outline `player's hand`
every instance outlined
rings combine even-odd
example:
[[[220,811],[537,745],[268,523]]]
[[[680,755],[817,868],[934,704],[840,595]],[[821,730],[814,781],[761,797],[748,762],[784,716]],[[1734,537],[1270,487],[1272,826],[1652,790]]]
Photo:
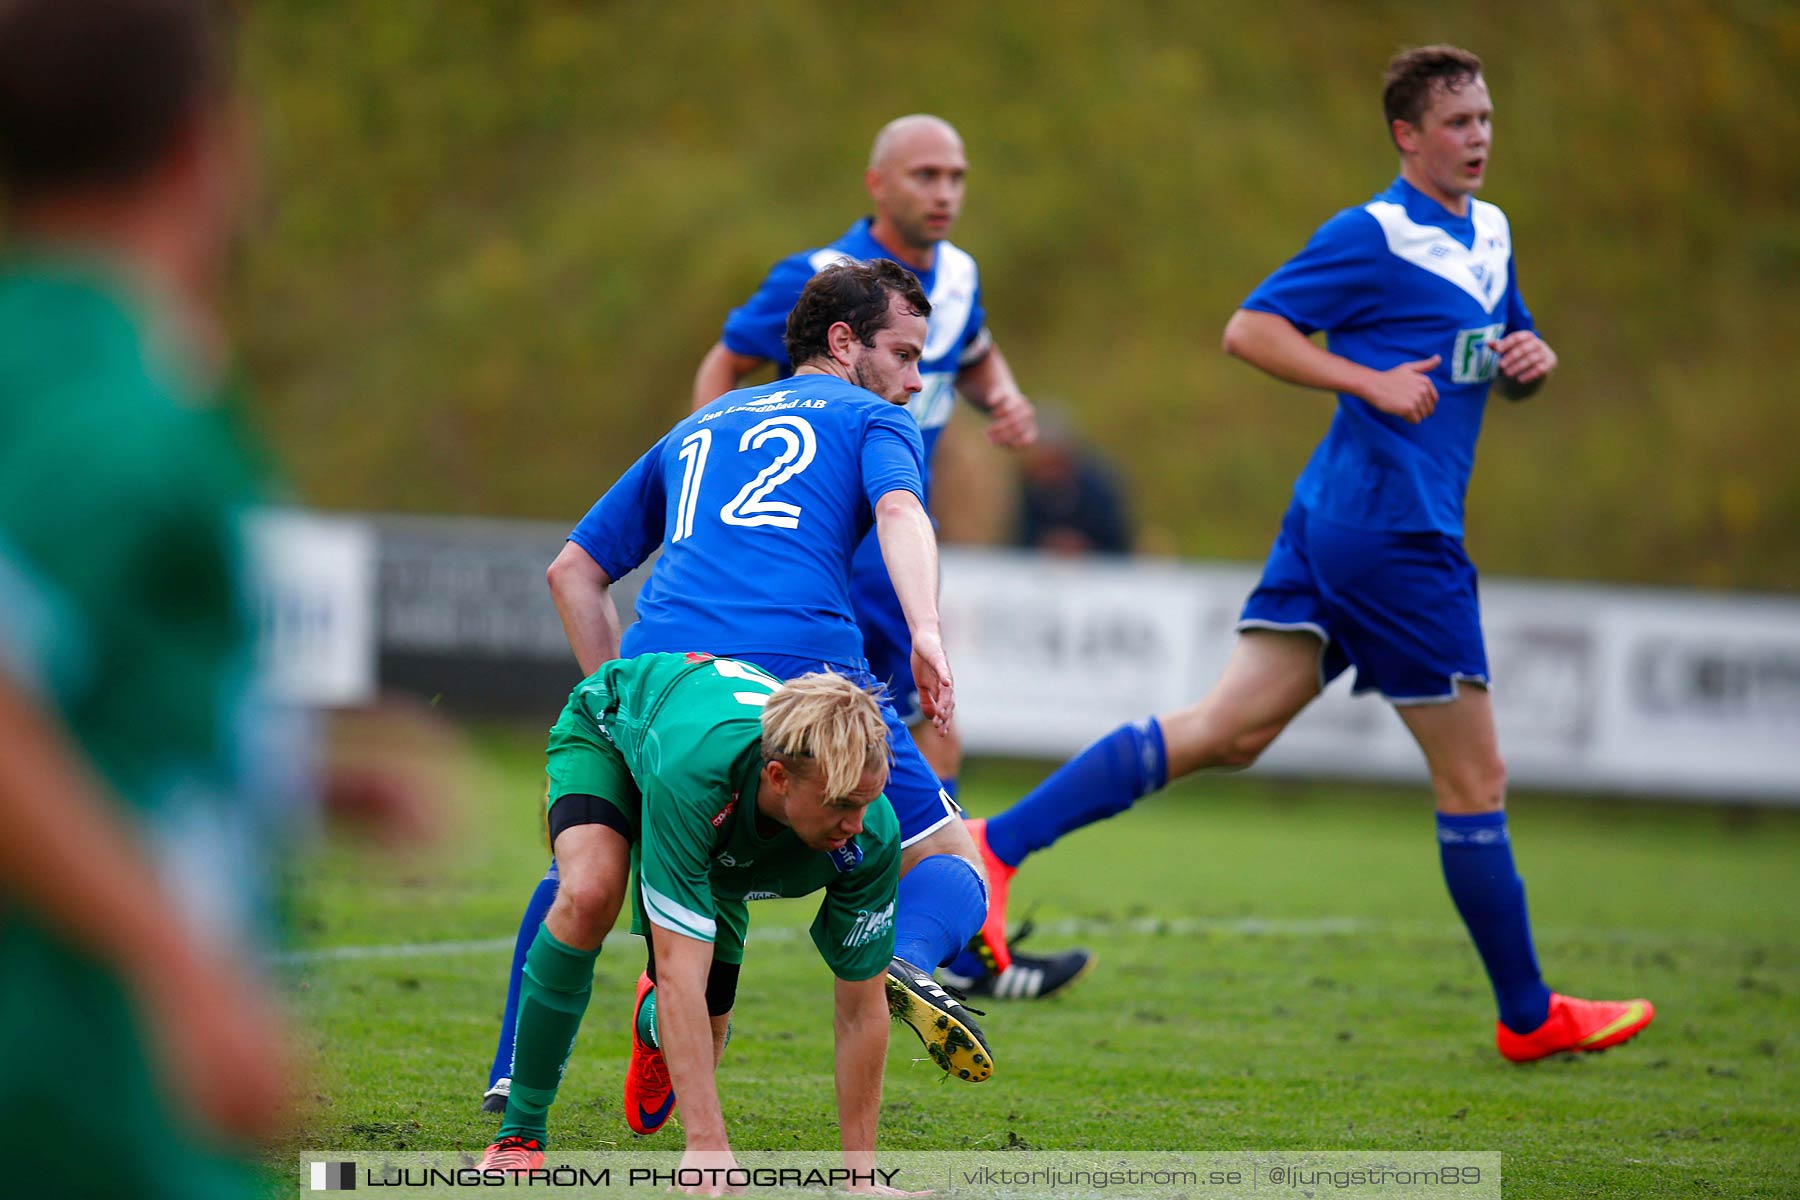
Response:
[[[942,732],[946,731],[954,712],[954,688],[949,665],[940,637],[934,633],[922,633],[914,636],[911,659],[914,681],[919,693],[921,711]]]
[[[679,1190],[690,1195],[718,1196],[744,1193],[744,1185],[735,1185],[726,1181],[726,1172],[736,1169],[738,1165],[731,1150],[701,1150],[689,1148],[685,1151],[677,1172],[693,1169],[700,1169],[702,1182],[695,1184],[678,1184]]]
[[[1442,356],[1434,355],[1429,358],[1401,364],[1384,372],[1376,373],[1361,394],[1362,398],[1379,410],[1415,424],[1419,423],[1432,414],[1438,401],[1437,390],[1428,373],[1440,364]]]
[[[986,412],[990,422],[986,430],[987,440],[993,445],[1007,449],[1020,449],[1030,446],[1037,440],[1038,432],[1036,409],[1026,396],[1014,389],[1001,389],[989,394],[987,399]]]
[[[1489,341],[1486,346],[1498,356],[1498,369],[1504,383],[1515,389],[1528,387],[1540,382],[1556,368],[1558,359],[1554,351],[1533,331],[1521,330],[1494,341]]]

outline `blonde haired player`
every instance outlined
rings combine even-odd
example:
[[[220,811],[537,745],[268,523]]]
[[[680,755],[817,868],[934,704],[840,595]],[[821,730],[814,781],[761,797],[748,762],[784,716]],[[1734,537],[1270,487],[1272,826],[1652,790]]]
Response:
[[[716,1172],[734,1167],[713,1072],[727,1039],[751,899],[824,892],[811,937],[836,978],[837,1096],[842,1145],[850,1171],[871,1172],[889,1023],[886,980],[894,948],[893,916],[900,865],[899,825],[884,795],[889,757],[887,727],[874,694],[843,676],[816,672],[784,683],[750,663],[697,654],[649,654],[608,662],[576,687],[551,733],[547,753],[549,824],[562,887],[527,956],[510,1093],[500,1135],[483,1156],[483,1168],[527,1171],[543,1164],[547,1117],[591,992],[595,961],[633,880],[633,930],[650,941],[651,961],[638,986],[629,1105],[645,1107],[637,1122],[659,1126],[682,1096],[686,1142],[683,1167]],[[872,1175],[849,1182],[880,1191]]]

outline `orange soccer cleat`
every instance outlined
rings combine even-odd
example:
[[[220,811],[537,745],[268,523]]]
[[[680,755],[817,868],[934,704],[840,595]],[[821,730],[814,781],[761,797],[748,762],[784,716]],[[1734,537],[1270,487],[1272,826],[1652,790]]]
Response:
[[[1018,869],[999,860],[989,847],[985,834],[986,819],[969,819],[966,825],[980,853],[987,877],[989,902],[986,919],[974,942],[974,948],[991,973],[998,975],[1011,966],[1012,959],[1006,936],[1007,906],[1009,885]]]
[[[520,1135],[508,1135],[500,1138],[486,1148],[478,1168],[483,1171],[499,1171],[514,1174],[535,1170],[543,1166],[545,1159],[542,1139]]]
[[[1625,1042],[1647,1027],[1654,1017],[1654,1008],[1648,1000],[1610,1001],[1586,1000],[1552,993],[1547,1019],[1538,1028],[1527,1034],[1517,1034],[1497,1022],[1496,1042],[1500,1053],[1511,1062],[1529,1062],[1560,1052],[1587,1052],[1600,1051]]]
[[[634,1133],[647,1136],[658,1131],[672,1115],[676,1102],[666,1062],[660,1050],[645,1043],[638,1033],[638,1019],[646,1000],[655,986],[646,974],[640,974],[632,1016],[632,1050],[624,1085],[623,1103],[627,1123]]]

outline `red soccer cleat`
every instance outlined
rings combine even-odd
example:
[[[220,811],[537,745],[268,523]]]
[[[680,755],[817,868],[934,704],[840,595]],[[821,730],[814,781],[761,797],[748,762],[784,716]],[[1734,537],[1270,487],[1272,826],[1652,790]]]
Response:
[[[1552,993],[1547,1019],[1537,1029],[1527,1034],[1515,1034],[1503,1024],[1497,1023],[1496,1041],[1500,1053],[1511,1062],[1529,1062],[1560,1052],[1590,1052],[1603,1050],[1629,1040],[1649,1025],[1654,1016],[1654,1008],[1648,1000],[1610,1001],[1585,1000]]]
[[[655,986],[646,974],[640,974],[632,1016],[632,1051],[624,1084],[623,1101],[627,1123],[634,1133],[647,1136],[658,1131],[672,1115],[676,1102],[666,1062],[660,1050],[643,1042],[638,1033],[638,1018],[646,999]]]
[[[519,1135],[508,1135],[500,1138],[486,1148],[478,1168],[483,1171],[493,1170],[514,1174],[535,1170],[544,1166],[545,1156],[542,1141],[538,1138]]]
[[[1006,936],[1007,905],[1009,885],[1018,869],[999,860],[989,847],[985,835],[985,819],[969,819],[966,825],[980,853],[987,877],[989,898],[987,916],[981,929],[974,940],[978,954],[990,971],[997,975],[1011,966],[1012,959]]]

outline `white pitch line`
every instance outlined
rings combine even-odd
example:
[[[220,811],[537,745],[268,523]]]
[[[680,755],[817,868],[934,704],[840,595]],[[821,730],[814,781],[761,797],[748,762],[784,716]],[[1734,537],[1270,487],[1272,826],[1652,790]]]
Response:
[[[1126,919],[1069,918],[1040,925],[1038,930],[1056,937],[1096,936],[1120,933],[1188,937],[1212,933],[1246,936],[1319,937],[1381,929],[1381,923],[1346,917],[1305,919],[1233,918],[1159,918],[1146,916]],[[327,947],[288,951],[270,956],[269,961],[276,967],[354,961],[486,954],[512,950],[514,939],[491,939]],[[775,926],[752,931],[751,941],[757,944],[799,940],[805,931],[797,927]],[[611,945],[636,936],[616,931],[606,939]]]
[[[1058,939],[1124,935],[1190,937],[1213,935],[1288,938],[1319,938],[1351,934],[1441,938],[1464,937],[1462,926],[1452,922],[1374,920],[1352,917],[1287,918],[1235,917],[1158,917],[1145,915],[1125,918],[1067,918],[1039,923],[1037,931]],[[277,953],[265,959],[271,966],[283,967],[359,961],[502,953],[514,947],[512,938],[310,948]],[[1654,930],[1539,927],[1537,933],[1540,945],[1565,940],[1596,940],[1669,949],[1735,945],[1738,939],[1706,934],[1673,935]],[[800,941],[808,933],[803,927],[778,925],[751,930],[750,945]],[[614,931],[606,940],[609,945],[642,940],[624,931]]]

